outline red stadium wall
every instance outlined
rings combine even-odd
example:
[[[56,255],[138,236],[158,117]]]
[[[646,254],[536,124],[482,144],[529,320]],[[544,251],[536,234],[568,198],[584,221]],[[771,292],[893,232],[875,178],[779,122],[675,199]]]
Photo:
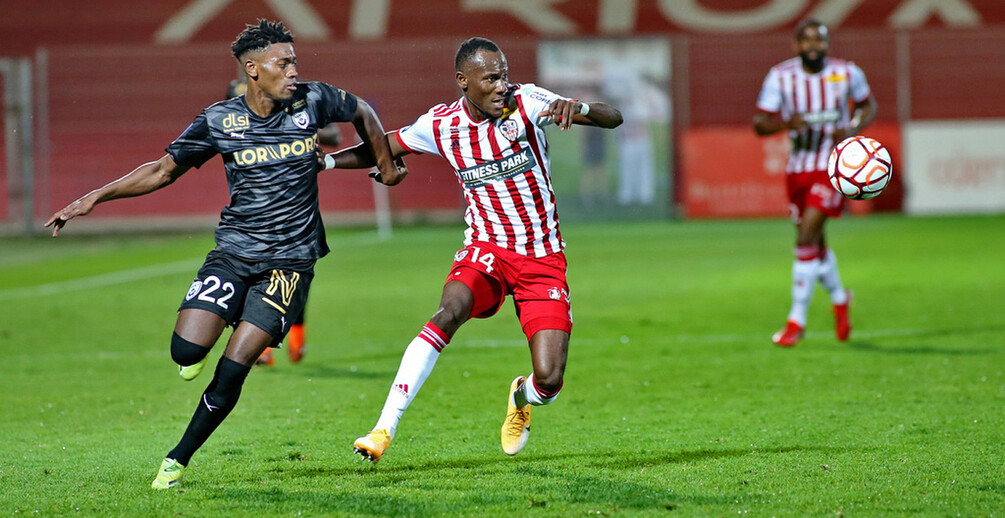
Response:
[[[748,157],[766,144],[749,129],[756,95],[767,68],[790,55],[790,29],[803,16],[824,13],[834,16],[832,54],[856,61],[866,71],[880,107],[878,125],[874,129],[899,142],[897,123],[912,119],[1005,118],[1005,4],[998,0],[963,0],[941,3],[912,0],[814,0],[791,4],[766,0],[701,0],[697,2],[592,0],[428,0],[421,2],[376,2],[365,0],[292,0],[280,3],[261,0],[233,0],[200,18],[183,16],[191,0],[151,0],[138,9],[128,0],[81,2],[36,0],[29,11],[13,0],[0,0],[6,56],[32,56],[43,72],[49,121],[47,161],[39,160],[43,189],[36,194],[36,217],[41,218],[87,190],[122,175],[144,161],[155,159],[201,108],[219,99],[235,71],[228,44],[244,24],[258,17],[285,18],[296,34],[301,77],[331,82],[361,95],[376,107],[387,129],[407,124],[432,105],[456,99],[451,58],[458,42],[474,33],[494,38],[507,51],[513,81],[528,82],[537,79],[535,46],[544,39],[662,35],[672,40],[675,141],[664,143],[676,151],[676,198],[691,216],[774,215],[784,210],[784,204],[750,203],[751,210],[733,212],[722,199],[699,202],[699,186],[741,185],[762,162]],[[106,205],[94,217],[186,215],[213,218],[228,198],[220,161],[215,159],[198,171],[191,171],[175,186],[153,195]],[[436,211],[462,212],[461,196],[451,173],[439,158],[412,157],[408,185],[390,190],[392,207],[398,215]],[[361,172],[328,172],[321,177],[323,209],[363,213],[372,211],[372,186]],[[277,13],[273,6],[306,5],[308,20]],[[9,215],[6,174],[0,181],[0,221]],[[763,184],[764,196],[777,198],[781,183]],[[875,208],[881,209],[898,200],[892,193],[876,199]],[[536,4],[533,12],[513,6]],[[179,42],[162,43],[167,36],[173,34]],[[709,154],[717,144],[728,152]]]
[[[52,187],[45,198],[40,195],[38,216],[49,214],[80,194],[116,178],[145,161],[155,160],[202,108],[222,98],[234,73],[233,59],[214,44],[163,47],[156,46],[108,47],[60,47],[49,50],[51,167]],[[330,82],[358,94],[376,108],[387,130],[406,125],[437,103],[453,101],[459,94],[453,83],[454,39],[428,39],[391,43],[343,43],[339,45],[297,44],[300,77]],[[228,200],[222,161],[214,158],[200,169],[187,172],[175,185],[141,198],[122,200],[102,207],[95,218],[136,215],[165,216],[172,215],[201,216],[217,214]],[[439,158],[415,157],[409,159],[409,189],[390,189],[392,208],[400,212],[457,209],[462,205],[455,177]],[[323,211],[372,213],[373,199],[371,181],[363,171],[328,171],[321,176],[321,202]],[[511,70],[512,78],[535,77],[534,43],[500,40],[513,64]],[[356,132],[348,123],[341,130],[347,145]],[[114,63],[114,74],[94,63]],[[129,93],[122,93],[123,77],[127,78]],[[394,70],[393,80],[386,70]]]

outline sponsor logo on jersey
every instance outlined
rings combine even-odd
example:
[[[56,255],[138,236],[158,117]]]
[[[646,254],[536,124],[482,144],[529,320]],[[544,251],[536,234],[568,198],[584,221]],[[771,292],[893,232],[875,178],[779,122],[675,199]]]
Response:
[[[809,124],[823,124],[836,122],[840,119],[841,113],[838,109],[831,109],[829,110],[825,110],[803,113],[802,116],[804,121]]]
[[[293,121],[296,126],[302,129],[306,129],[310,122],[310,117],[306,111],[301,111],[293,114]]]
[[[230,113],[224,117],[221,122],[224,132],[241,132],[250,127],[250,120],[248,115],[237,115],[233,113]]]
[[[493,182],[500,181],[512,178],[532,169],[537,165],[535,157],[529,148],[523,148],[522,150],[499,160],[488,162],[458,171],[458,175],[466,188],[478,188]]]
[[[283,160],[292,156],[301,156],[309,154],[313,154],[316,146],[315,141],[315,136],[304,138],[287,143],[274,144],[243,149],[233,152],[232,155],[235,163],[241,166],[250,166]]]
[[[539,90],[525,90],[520,92],[525,95],[526,95],[530,98],[549,104],[558,99],[558,96],[550,96]]]
[[[287,278],[286,274],[283,270],[274,269],[271,274],[269,287],[267,288],[266,293],[271,296],[279,291],[284,305],[288,307],[292,300],[293,295],[297,288],[300,276],[298,272],[294,272]]]
[[[519,134],[519,126],[516,120],[508,119],[503,121],[500,125],[500,130],[504,137],[510,141],[514,141],[518,138]]]
[[[452,137],[461,135],[464,132],[469,131],[469,128],[463,128],[452,126],[441,126],[440,133],[445,136],[450,136]],[[401,131],[405,131],[408,127],[401,129]]]
[[[846,77],[842,75],[835,72],[827,77],[826,76],[826,81],[832,83],[844,82]]]
[[[462,249],[455,253],[454,260],[455,262],[459,262],[463,260],[468,254],[470,250],[464,249]]]

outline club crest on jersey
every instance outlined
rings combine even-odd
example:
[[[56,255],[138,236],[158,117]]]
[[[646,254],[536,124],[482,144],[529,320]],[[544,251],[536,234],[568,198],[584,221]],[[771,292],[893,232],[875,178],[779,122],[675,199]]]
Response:
[[[193,281],[193,282],[190,288],[186,294],[185,299],[187,301],[191,300],[201,291],[203,284],[202,280],[197,279]]]
[[[464,249],[461,250],[455,253],[455,257],[454,258],[455,262],[459,262],[463,260],[468,254],[470,250]]]
[[[307,129],[310,122],[309,114],[305,111],[301,111],[293,114],[293,121],[296,126],[302,129]]]
[[[505,138],[512,142],[518,138],[519,134],[519,128],[518,124],[515,120],[509,119],[505,119],[500,125],[500,130]]]

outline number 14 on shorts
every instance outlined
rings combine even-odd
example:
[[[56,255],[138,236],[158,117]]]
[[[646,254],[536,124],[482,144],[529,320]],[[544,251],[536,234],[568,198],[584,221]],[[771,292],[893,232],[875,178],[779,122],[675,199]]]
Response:
[[[487,273],[493,273],[495,257],[491,252],[484,252],[478,247],[470,247],[459,251],[455,255],[454,262],[462,262],[466,258],[473,263],[479,263],[483,265]],[[469,256],[469,251],[471,252]]]

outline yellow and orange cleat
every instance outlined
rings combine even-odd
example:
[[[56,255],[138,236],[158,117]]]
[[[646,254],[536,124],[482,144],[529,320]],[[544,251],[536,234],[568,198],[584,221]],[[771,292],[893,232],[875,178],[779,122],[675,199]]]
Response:
[[[501,443],[503,451],[509,455],[516,455],[524,448],[529,438],[531,404],[519,408],[515,406],[514,393],[520,384],[527,379],[519,375],[511,384],[507,400],[507,414],[501,429]]]
[[[375,464],[380,460],[384,452],[390,445],[391,439],[388,430],[384,429],[370,431],[366,436],[358,438],[354,443],[354,453],[361,455],[364,460],[368,460]]]

